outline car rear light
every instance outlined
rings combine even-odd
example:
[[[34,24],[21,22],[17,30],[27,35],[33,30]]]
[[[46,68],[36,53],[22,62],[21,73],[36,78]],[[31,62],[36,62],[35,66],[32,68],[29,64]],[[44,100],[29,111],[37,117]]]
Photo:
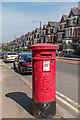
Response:
[[[9,58],[7,55],[6,58]]]
[[[30,65],[30,63],[28,62],[26,63],[22,63],[22,65]]]
[[[17,59],[19,56],[18,54]]]

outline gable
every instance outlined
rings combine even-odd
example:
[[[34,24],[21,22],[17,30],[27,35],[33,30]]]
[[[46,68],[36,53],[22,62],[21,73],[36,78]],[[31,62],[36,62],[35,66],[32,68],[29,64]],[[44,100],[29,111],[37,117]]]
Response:
[[[72,11],[71,9],[68,19],[69,18],[73,16],[75,16]]]
[[[65,21],[63,17],[63,15],[60,22],[61,23],[65,22]]]

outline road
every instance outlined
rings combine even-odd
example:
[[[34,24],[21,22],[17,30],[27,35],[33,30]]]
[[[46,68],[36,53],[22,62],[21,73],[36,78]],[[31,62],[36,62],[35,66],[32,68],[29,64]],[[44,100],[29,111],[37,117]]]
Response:
[[[68,111],[69,114],[70,114],[74,117],[78,117],[78,109],[77,111],[78,107],[78,66],[77,64],[73,64],[69,63],[61,62],[58,61],[56,65],[56,86],[57,94],[56,99],[57,97],[57,102],[63,109],[64,107],[64,110]],[[13,85],[11,86],[10,80],[8,80],[7,85],[7,86],[15,88],[14,89],[15,91],[17,86],[20,91],[18,92],[23,91],[26,93],[27,90],[26,86],[24,86],[22,82],[21,84],[19,80],[18,80],[20,78],[17,78],[17,81],[16,79],[13,83],[12,81]],[[32,83],[32,76],[30,73],[29,75],[23,74],[25,75],[20,75],[27,80],[31,83]],[[8,65],[10,69],[14,70],[13,69],[13,63],[6,63],[6,65]],[[12,76],[14,80],[15,76],[16,75],[13,75],[7,79],[12,79]],[[67,119],[69,115],[67,114],[66,115]],[[12,72],[15,73],[17,73],[17,71]],[[10,71],[6,71],[9,73],[10,73]],[[4,87],[6,88],[5,85]],[[62,115],[62,110],[61,113]],[[27,115],[29,116],[28,113]],[[9,85],[8,83],[9,81]],[[23,116],[22,114],[21,116]],[[18,83],[19,82],[19,85]]]
[[[57,65],[57,73],[56,71],[57,75],[57,91],[60,93],[57,93],[58,96],[62,98],[62,99],[57,98],[59,99],[57,99],[58,101],[57,100],[58,104],[59,104],[66,109],[72,114],[76,116],[76,118],[78,114],[76,113],[78,112],[77,109],[74,109],[79,107],[76,105],[79,101],[77,100],[79,100],[78,97],[78,79],[79,81],[78,76],[78,69],[79,65],[75,64],[73,64],[65,62],[59,62],[58,60]],[[66,99],[67,103],[65,101]]]

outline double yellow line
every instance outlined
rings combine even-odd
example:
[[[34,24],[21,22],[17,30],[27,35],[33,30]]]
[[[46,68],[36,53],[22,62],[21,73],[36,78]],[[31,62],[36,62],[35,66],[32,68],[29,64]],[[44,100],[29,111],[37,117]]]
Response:
[[[79,113],[80,115],[80,111],[78,109],[80,106],[80,105],[72,100],[61,93],[60,94],[57,90],[56,93],[57,94],[56,97],[57,99],[66,105],[77,113]],[[76,108],[69,103],[70,102],[77,107],[78,108]],[[66,99],[68,101],[66,101],[61,98],[62,97]],[[59,97],[60,95],[61,97]],[[58,95],[59,95],[59,96],[58,97]]]

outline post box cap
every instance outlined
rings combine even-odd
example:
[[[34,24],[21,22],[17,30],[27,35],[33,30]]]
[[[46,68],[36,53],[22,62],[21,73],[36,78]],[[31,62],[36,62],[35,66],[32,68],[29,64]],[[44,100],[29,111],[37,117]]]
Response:
[[[49,49],[47,50],[52,49],[50,50],[54,49],[53,50],[59,49],[59,46],[54,44],[46,43],[38,43],[40,44],[31,45],[28,47],[32,50],[36,50],[37,48],[37,50],[44,49]]]

